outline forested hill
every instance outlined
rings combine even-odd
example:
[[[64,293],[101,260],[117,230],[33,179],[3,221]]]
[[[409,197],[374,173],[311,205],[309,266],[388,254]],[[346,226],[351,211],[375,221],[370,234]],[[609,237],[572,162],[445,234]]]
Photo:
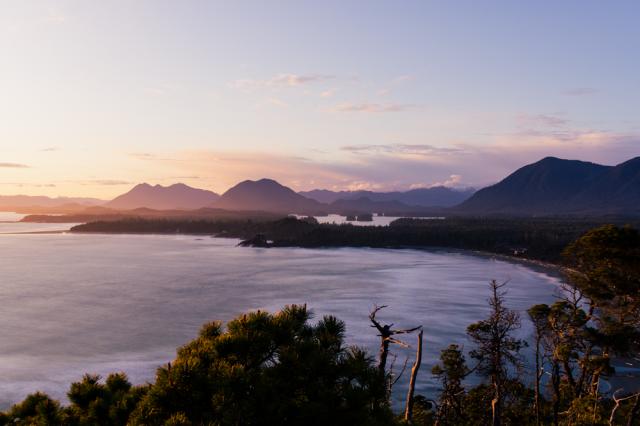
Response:
[[[592,220],[524,219],[449,218],[440,220],[398,219],[388,227],[364,227],[349,225],[319,224],[313,219],[287,218],[273,221],[233,220],[188,220],[128,219],[116,221],[100,221],[72,227],[72,232],[100,233],[145,233],[168,234],[178,233],[249,239],[260,235],[259,241],[270,241],[269,246],[278,247],[370,247],[399,248],[436,247],[474,250],[549,262],[559,262],[561,252],[568,243],[592,228],[606,222]],[[640,228],[640,221],[632,223],[634,227]]]
[[[610,215],[626,215],[640,216],[640,156],[615,166],[605,166],[587,162],[547,157],[535,163],[522,167],[498,183],[477,192],[467,200],[452,210],[456,214],[479,215],[508,215],[531,216],[577,215],[601,216]]]

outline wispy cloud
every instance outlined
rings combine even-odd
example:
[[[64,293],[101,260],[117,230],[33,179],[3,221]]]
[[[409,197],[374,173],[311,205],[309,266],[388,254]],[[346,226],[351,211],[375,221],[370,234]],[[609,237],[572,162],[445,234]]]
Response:
[[[337,90],[338,89],[332,88],[321,92],[320,95],[320,97],[325,98],[329,98],[334,96]]]
[[[269,106],[279,108],[284,108],[288,107],[288,103],[279,98],[274,97],[270,98],[269,98],[264,101],[257,104],[256,106],[259,108],[266,106]]]
[[[281,88],[294,87],[331,80],[336,78],[335,76],[322,74],[280,74],[268,79],[240,79],[233,81],[228,85],[232,88],[245,90],[271,88]]]
[[[29,168],[29,166],[24,164],[7,162],[0,162],[0,168]]]
[[[395,85],[398,84],[402,84],[406,82],[412,81],[414,78],[414,76],[409,74],[404,74],[406,75],[401,75],[395,78],[391,81],[391,84]]]
[[[89,180],[78,182],[82,185],[89,185],[110,186],[117,186],[130,185],[135,183],[133,182],[124,180],[106,179],[96,179],[92,180]]]
[[[42,152],[53,152],[61,150],[56,146],[49,146],[51,147],[46,147],[40,150]]]
[[[376,103],[341,103],[330,109],[330,111],[337,112],[350,112],[355,113],[359,112],[364,113],[379,113],[402,112],[415,109],[419,106],[411,104],[404,104],[388,103],[384,104]]]
[[[42,184],[36,183],[14,182],[0,182],[0,185],[4,186],[8,186],[24,188],[54,188],[58,186],[56,184],[48,183]]]
[[[570,88],[563,92],[564,95],[571,96],[583,96],[592,95],[598,92],[598,90],[594,88],[588,87],[579,87],[577,88]]]
[[[394,90],[403,85],[414,80],[414,76],[407,74],[405,75],[401,75],[394,78],[386,83],[386,85],[375,92],[376,96],[381,97],[385,97],[391,94]]]
[[[53,23],[58,24],[64,23],[67,19],[67,17],[59,11],[52,8],[49,8],[46,15],[42,20],[45,22]]]
[[[547,156],[592,161],[604,164],[616,164],[637,155],[637,147],[640,143],[640,134],[625,134],[586,129],[571,129],[568,124],[565,128],[544,127],[534,131],[525,131],[493,135],[490,140],[481,144],[474,141],[438,145],[427,143],[355,144],[344,146],[338,151],[318,153],[306,148],[303,156],[261,152],[221,151],[212,150],[186,151],[142,156],[143,160],[159,163],[149,166],[168,176],[194,175],[199,177],[193,184],[220,192],[245,179],[273,178],[297,190],[323,188],[335,190],[354,189],[391,190],[405,190],[411,188],[439,186],[460,187],[480,187],[499,181],[518,168]]]
[[[540,127],[550,127],[554,128],[563,127],[569,124],[569,120],[565,118],[558,115],[544,114],[520,114],[517,118],[519,126],[523,127],[527,126]]]
[[[352,145],[344,146],[340,149],[356,154],[408,154],[429,156],[436,155],[442,155],[459,154],[464,153],[464,150],[456,147],[438,147],[427,144],[365,144],[363,145]]]
[[[167,156],[163,156],[159,154],[155,153],[147,152],[133,152],[128,154],[129,157],[139,160],[148,161],[156,160],[157,161],[179,161],[178,159]]]

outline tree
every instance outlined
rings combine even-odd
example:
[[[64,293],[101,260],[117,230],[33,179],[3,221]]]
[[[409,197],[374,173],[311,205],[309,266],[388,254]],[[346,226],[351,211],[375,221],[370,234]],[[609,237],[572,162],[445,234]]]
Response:
[[[133,413],[132,420],[134,424],[163,424],[170,419],[176,424],[185,424],[185,419],[194,424],[336,424],[388,424],[392,417],[386,396],[385,382],[370,357],[362,350],[344,345],[345,324],[331,316],[325,317],[315,324],[308,323],[311,315],[304,306],[289,306],[275,314],[257,311],[242,316],[228,323],[225,331],[220,323],[212,323],[203,327],[198,338],[180,349],[175,362],[158,370],[156,381]]]
[[[632,351],[638,352],[640,339],[640,233],[636,229],[629,227],[617,227],[613,225],[605,225],[588,232],[567,247],[563,253],[568,268],[568,277],[587,298],[602,336],[602,356],[609,356],[610,351],[621,354],[626,354]]]
[[[628,226],[622,227],[611,225],[605,225],[589,231],[568,246],[563,252],[569,280],[586,297],[589,308],[588,320],[596,326],[588,329],[590,346],[583,352],[588,356],[583,356],[581,380],[585,375],[590,376],[588,386],[590,400],[595,400],[592,421],[600,414],[596,406],[599,399],[599,385],[601,376],[611,373],[610,359],[612,355],[637,355],[640,347],[640,233],[635,229]],[[630,423],[637,412],[638,407],[635,403],[630,412]],[[616,401],[616,410],[620,401]]]
[[[544,304],[532,306],[527,312],[534,326],[535,362],[535,383],[534,387],[535,395],[535,403],[536,425],[539,426],[541,421],[541,399],[540,386],[544,371],[544,350],[542,347],[542,342],[549,329],[548,321],[549,307]]]
[[[23,425],[56,425],[62,423],[63,415],[60,404],[56,401],[52,400],[48,395],[37,391],[36,393],[29,395],[20,403],[13,406],[4,416],[0,416],[0,424]]]
[[[389,348],[391,343],[397,344],[404,347],[408,347],[408,345],[393,336],[411,333],[421,328],[421,326],[419,326],[407,329],[394,329],[392,328],[394,324],[381,324],[376,318],[376,314],[381,310],[387,307],[387,305],[383,305],[381,306],[374,306],[374,309],[370,313],[369,318],[372,325],[370,325],[378,330],[380,339],[379,361],[378,368],[384,374],[386,371],[386,365],[389,353]]]
[[[440,358],[440,363],[436,365],[432,368],[432,373],[440,383],[442,390],[439,399],[438,410],[436,416],[437,420],[440,425],[457,425],[464,422],[463,407],[462,408],[465,392],[463,385],[463,381],[468,375],[470,371],[466,364],[466,361],[461,349],[458,345],[453,344],[441,351]]]
[[[518,313],[510,310],[504,306],[505,293],[502,289],[507,283],[499,284],[494,280],[490,282],[491,295],[488,301],[490,308],[489,318],[470,325],[467,329],[467,333],[471,340],[475,343],[476,347],[470,354],[477,362],[477,372],[490,379],[492,390],[491,410],[492,414],[492,424],[496,426],[501,424],[503,403],[505,386],[510,376],[509,369],[514,368],[520,370],[522,363],[518,353],[523,345],[522,341],[513,337],[512,333],[520,327],[520,319]]]

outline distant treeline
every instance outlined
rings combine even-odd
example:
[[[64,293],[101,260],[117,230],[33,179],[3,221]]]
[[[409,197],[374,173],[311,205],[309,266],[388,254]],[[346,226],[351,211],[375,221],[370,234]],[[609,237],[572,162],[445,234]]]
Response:
[[[296,219],[292,217],[273,221],[247,220],[204,220],[126,219],[115,221],[99,221],[73,227],[71,232],[128,233],[160,233],[208,234],[214,236],[247,239],[260,235],[259,241],[270,241],[269,245],[275,247],[367,247],[382,248],[437,247],[484,251],[502,255],[515,256],[548,262],[558,262],[565,246],[589,230],[606,222],[625,223],[625,220],[565,219],[477,218],[417,219],[397,219],[389,227],[319,224],[313,219]],[[640,223],[634,222],[632,226],[639,229]]]

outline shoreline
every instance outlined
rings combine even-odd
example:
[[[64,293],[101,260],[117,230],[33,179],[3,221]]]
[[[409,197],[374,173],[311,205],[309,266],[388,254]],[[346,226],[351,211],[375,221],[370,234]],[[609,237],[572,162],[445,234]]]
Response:
[[[419,246],[401,245],[393,246],[353,245],[345,244],[341,245],[311,246],[291,244],[292,245],[280,245],[264,247],[270,249],[289,248],[312,249],[331,249],[354,248],[401,250],[432,251],[446,251],[492,258],[499,260],[522,264],[528,266],[534,266],[554,271],[560,275],[565,268],[561,264],[516,256],[512,256],[502,253],[491,252],[484,250],[468,249],[450,246]],[[69,231],[47,231],[39,233],[65,233],[83,235],[149,235],[164,236],[179,235],[228,239],[243,240],[239,237],[217,235],[212,235],[211,233],[159,232],[108,232],[92,231],[88,232],[67,230]]]

